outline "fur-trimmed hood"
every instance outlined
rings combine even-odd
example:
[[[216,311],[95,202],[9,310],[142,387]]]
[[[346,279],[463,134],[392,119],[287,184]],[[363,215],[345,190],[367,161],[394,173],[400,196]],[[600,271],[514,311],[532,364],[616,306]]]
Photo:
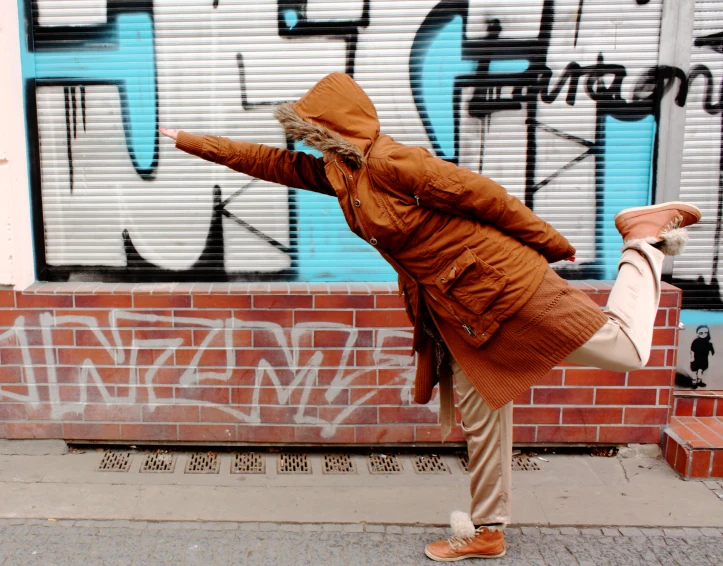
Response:
[[[278,108],[275,115],[291,139],[298,141],[302,140],[309,146],[323,153],[334,153],[346,160],[354,169],[364,165],[367,152],[379,135],[380,127],[375,107],[370,99],[359,85],[348,75],[341,73],[333,73],[321,80],[295,103],[286,102]]]

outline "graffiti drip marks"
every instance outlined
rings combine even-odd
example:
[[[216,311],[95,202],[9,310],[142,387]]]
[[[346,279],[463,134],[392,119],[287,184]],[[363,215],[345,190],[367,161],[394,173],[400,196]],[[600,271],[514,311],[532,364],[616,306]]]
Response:
[[[30,78],[31,86],[109,84],[117,86],[121,97],[123,122],[129,154],[138,175],[145,179],[153,179],[158,161],[158,127],[154,37],[152,10],[129,11],[109,6],[108,15],[109,23],[104,25],[76,27],[43,28],[39,26],[34,29],[34,76]]]

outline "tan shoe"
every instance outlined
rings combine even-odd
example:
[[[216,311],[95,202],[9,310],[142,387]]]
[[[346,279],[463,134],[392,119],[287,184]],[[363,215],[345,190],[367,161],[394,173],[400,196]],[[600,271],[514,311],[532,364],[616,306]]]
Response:
[[[650,244],[654,245],[666,255],[679,255],[684,249],[688,239],[687,231],[683,229],[696,223],[701,219],[702,213],[696,206],[682,202],[671,202],[662,204],[640,207],[628,208],[617,213],[615,217],[615,224],[625,243],[635,240],[643,240]]]
[[[453,562],[471,558],[499,558],[505,556],[504,534],[500,528],[480,526],[476,530],[468,514],[457,511],[452,514],[453,537],[428,544],[425,549],[426,556],[434,561],[443,562]]]

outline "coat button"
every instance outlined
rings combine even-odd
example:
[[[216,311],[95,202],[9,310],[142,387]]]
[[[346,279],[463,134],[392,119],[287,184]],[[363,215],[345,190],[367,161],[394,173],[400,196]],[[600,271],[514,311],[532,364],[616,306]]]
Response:
[[[356,207],[360,207],[361,205],[361,201],[359,199],[355,199],[354,202],[354,204]]]
[[[369,242],[371,245],[376,246],[378,242],[377,243],[377,239],[372,237]]]

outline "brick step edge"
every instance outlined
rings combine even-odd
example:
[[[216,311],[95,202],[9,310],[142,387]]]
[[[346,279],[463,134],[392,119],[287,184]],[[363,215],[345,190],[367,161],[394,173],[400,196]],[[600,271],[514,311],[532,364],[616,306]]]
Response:
[[[678,417],[692,416],[695,417],[723,417],[723,391],[704,391],[674,390],[673,412],[673,416]]]
[[[719,447],[693,447],[667,426],[663,433],[663,458],[684,480],[705,480],[723,478],[723,444]]]

